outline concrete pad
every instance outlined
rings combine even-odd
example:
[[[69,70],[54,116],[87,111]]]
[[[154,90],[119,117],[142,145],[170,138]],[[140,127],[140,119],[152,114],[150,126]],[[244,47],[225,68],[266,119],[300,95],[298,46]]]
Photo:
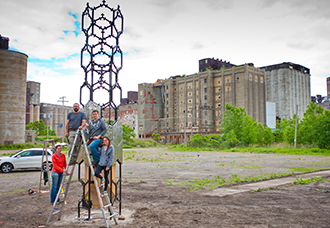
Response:
[[[327,171],[322,171],[304,174],[291,176],[278,179],[274,179],[265,181],[256,182],[248,184],[233,186],[229,188],[223,187],[225,188],[219,188],[208,192],[204,192],[203,195],[217,196],[221,197],[225,196],[230,195],[246,192],[260,189],[264,189],[270,187],[275,187],[283,185],[290,184],[298,177],[302,177],[303,180],[308,179],[310,179],[314,177],[329,177],[330,175],[330,170],[325,170]]]

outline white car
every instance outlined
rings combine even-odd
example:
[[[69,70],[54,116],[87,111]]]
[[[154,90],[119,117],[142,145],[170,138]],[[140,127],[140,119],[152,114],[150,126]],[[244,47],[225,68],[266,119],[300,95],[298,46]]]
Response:
[[[4,173],[8,173],[15,169],[37,168],[40,169],[41,167],[41,163],[44,163],[43,164],[43,168],[45,171],[47,167],[46,164],[46,155],[44,155],[44,157],[43,162],[41,162],[42,158],[42,156],[43,148],[33,148],[29,149],[24,149],[20,151],[19,151],[13,155],[9,156],[0,157],[0,163],[1,171]],[[48,149],[47,148],[48,155],[49,169],[51,172],[52,168],[52,150]]]

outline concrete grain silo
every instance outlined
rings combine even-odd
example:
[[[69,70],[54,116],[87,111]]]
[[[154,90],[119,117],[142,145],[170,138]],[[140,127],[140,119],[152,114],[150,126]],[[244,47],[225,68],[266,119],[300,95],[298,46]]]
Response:
[[[16,143],[25,143],[25,125],[26,91],[27,65],[27,60],[28,56],[26,54],[15,51],[8,50],[8,43],[9,39],[0,35],[0,104],[0,144],[4,144],[9,142]]]

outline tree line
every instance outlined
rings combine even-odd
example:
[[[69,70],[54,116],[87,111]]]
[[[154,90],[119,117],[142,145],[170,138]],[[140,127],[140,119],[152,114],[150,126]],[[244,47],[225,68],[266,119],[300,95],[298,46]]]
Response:
[[[244,108],[232,106],[226,102],[224,117],[221,127],[220,134],[207,135],[203,136],[199,134],[194,135],[189,142],[189,146],[200,147],[210,147],[214,148],[219,147],[225,147],[246,146],[253,145],[268,146],[275,143],[285,142],[293,145],[295,136],[296,115],[289,119],[284,118],[280,121],[277,122],[276,129],[273,130],[268,127],[264,127],[261,123],[257,123],[252,117],[247,114]],[[302,119],[297,118],[297,145],[312,147],[317,147],[321,149],[330,149],[330,111],[325,109],[318,105],[311,102]]]

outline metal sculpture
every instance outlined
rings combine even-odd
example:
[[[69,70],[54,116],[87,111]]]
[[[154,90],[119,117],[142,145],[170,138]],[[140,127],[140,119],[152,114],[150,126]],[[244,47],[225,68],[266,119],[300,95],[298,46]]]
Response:
[[[123,16],[119,4],[116,10],[108,6],[105,0],[98,6],[92,8],[88,3],[82,15],[82,30],[86,38],[85,44],[81,51],[81,65],[85,74],[85,80],[83,84],[80,88],[80,103],[84,108],[83,110],[87,115],[91,121],[91,114],[94,109],[100,110],[102,116],[105,109],[109,109],[109,123],[111,123],[111,109],[114,110],[114,123],[108,127],[107,135],[111,136],[112,142],[115,149],[115,154],[114,163],[119,162],[119,179],[115,182],[111,177],[110,192],[110,197],[112,205],[115,201],[119,201],[119,214],[121,214],[121,176],[122,170],[121,166],[123,161],[122,156],[122,134],[123,130],[121,125],[117,121],[118,114],[118,109],[121,104],[122,96],[122,90],[118,80],[119,71],[122,69],[123,55],[119,45],[119,39],[123,31]],[[92,205],[90,199],[90,194],[85,200],[85,187],[88,183],[89,195],[91,181],[89,172],[89,178],[87,182],[82,182],[84,189],[84,193],[77,206],[88,209],[88,218],[90,218],[90,209]],[[83,100],[83,91],[87,89],[89,96],[88,103],[84,107]],[[95,96],[95,91],[104,91],[104,96]],[[96,101],[105,97],[109,99],[106,102]],[[79,161],[79,179],[81,182],[80,173],[80,166],[83,161]],[[115,196],[112,195],[112,187],[115,186]],[[118,98],[117,102],[113,99]],[[112,178],[112,169],[110,175]]]
[[[89,89],[89,100],[98,103],[101,107],[101,111],[102,111],[109,107],[109,122],[111,118],[111,108],[114,109],[114,120],[117,121],[117,115],[118,109],[121,104],[122,96],[122,90],[118,80],[118,76],[119,72],[122,68],[123,58],[123,54],[119,45],[119,39],[123,31],[123,17],[119,4],[117,9],[112,8],[107,5],[105,0],[98,6],[94,7],[90,7],[88,2],[82,16],[82,30],[86,38],[85,44],[81,51],[81,66],[85,73],[85,80],[80,89],[80,103],[84,106],[82,102],[82,94],[84,88]],[[106,91],[109,96],[109,100],[104,103],[95,101],[94,92],[99,89]],[[119,95],[121,99],[116,103],[114,100],[114,94]]]

